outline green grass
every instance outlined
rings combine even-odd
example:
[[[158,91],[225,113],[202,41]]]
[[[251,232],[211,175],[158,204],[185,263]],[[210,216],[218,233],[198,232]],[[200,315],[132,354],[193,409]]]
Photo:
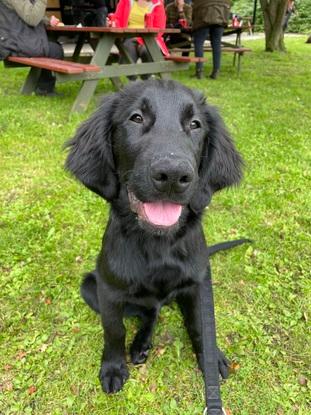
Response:
[[[146,365],[130,368],[130,379],[121,392],[113,396],[103,394],[97,378],[102,345],[102,332],[99,319],[83,303],[79,295],[79,286],[82,273],[93,267],[108,214],[108,205],[74,181],[63,171],[64,153],[61,147],[88,114],[68,116],[78,84],[61,85],[59,89],[66,97],[49,99],[19,96],[19,90],[27,71],[23,69],[5,70],[0,66],[1,109],[0,114],[0,171],[1,177],[0,202],[0,413],[4,415],[20,414],[139,415],[194,415],[203,413],[203,383],[178,311],[175,305],[163,308],[154,338],[154,348]],[[216,194],[204,218],[206,236],[209,243],[242,236],[253,238],[256,242],[213,257],[212,262],[214,281],[219,344],[235,363],[235,373],[222,386],[223,401],[234,415],[311,414],[310,369],[310,217],[311,46],[302,37],[287,40],[288,54],[267,54],[263,52],[263,41],[244,42],[254,50],[243,58],[243,71],[239,79],[231,65],[232,56],[224,55],[221,79],[197,81],[190,77],[194,69],[175,75],[176,79],[189,86],[201,89],[211,103],[217,105],[246,161],[245,177],[241,187]],[[136,323],[128,320],[128,341],[133,337]],[[106,80],[100,87],[99,94],[111,92],[111,85]],[[209,62],[206,66],[206,75],[210,70]]]

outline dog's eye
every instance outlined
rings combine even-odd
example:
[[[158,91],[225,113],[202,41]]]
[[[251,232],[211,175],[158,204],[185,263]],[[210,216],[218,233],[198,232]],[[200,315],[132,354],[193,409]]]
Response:
[[[197,120],[192,120],[190,123],[190,129],[197,129],[201,127],[201,123]]]
[[[143,123],[143,118],[140,114],[136,113],[134,114],[130,117],[130,120],[136,123]]]

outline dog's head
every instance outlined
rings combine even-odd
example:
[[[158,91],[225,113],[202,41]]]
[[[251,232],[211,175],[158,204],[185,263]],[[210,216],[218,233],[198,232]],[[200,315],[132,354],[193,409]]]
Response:
[[[209,203],[214,192],[223,188],[236,184],[240,181],[242,161],[217,111],[206,103],[204,98],[199,92],[189,89],[174,81],[146,81],[131,84],[123,90],[108,97],[94,115],[80,126],[75,136],[68,144],[70,151],[66,161],[66,168],[70,171],[86,186],[113,204],[121,198],[129,208],[130,213],[138,218],[141,225],[155,229],[170,229],[176,227],[189,210],[199,215]]]

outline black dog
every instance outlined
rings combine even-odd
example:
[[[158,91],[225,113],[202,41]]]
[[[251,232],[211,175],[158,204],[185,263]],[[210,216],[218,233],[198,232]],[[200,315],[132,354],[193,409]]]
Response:
[[[141,317],[142,325],[135,337],[130,349],[131,360],[135,364],[145,362],[151,345],[152,334],[161,306],[174,299],[178,302],[200,366],[202,367],[200,324],[198,313],[198,292],[207,272],[209,254],[217,250],[230,247],[227,243],[208,249],[205,242],[201,221],[202,212],[209,203],[214,192],[240,182],[242,161],[217,111],[206,103],[201,94],[172,81],[149,81],[135,83],[109,97],[94,115],[79,128],[75,136],[68,144],[70,150],[65,166],[87,187],[111,203],[110,216],[95,271],[86,275],[81,287],[82,296],[90,307],[101,314],[104,331],[104,349],[99,377],[104,391],[111,393],[120,390],[128,376],[125,354],[125,329],[123,323],[123,315],[136,315]],[[223,354],[219,351],[219,369],[224,378],[227,374],[227,362]]]

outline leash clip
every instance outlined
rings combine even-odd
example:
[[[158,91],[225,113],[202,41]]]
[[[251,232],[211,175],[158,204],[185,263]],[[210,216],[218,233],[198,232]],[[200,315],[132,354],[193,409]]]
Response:
[[[227,414],[226,410],[222,407],[222,415],[227,415]],[[204,415],[208,415],[207,411],[207,407],[205,407],[203,414]]]

